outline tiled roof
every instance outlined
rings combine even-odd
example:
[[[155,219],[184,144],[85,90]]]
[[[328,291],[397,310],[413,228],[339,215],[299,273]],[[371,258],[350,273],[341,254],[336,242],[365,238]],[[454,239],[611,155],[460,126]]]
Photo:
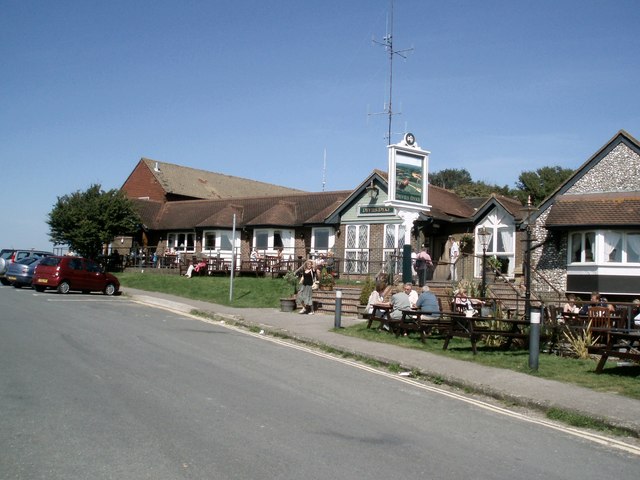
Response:
[[[253,198],[234,199],[232,204],[227,200],[193,200],[165,203],[160,212],[155,216],[156,220],[153,224],[156,229],[161,230],[202,228],[211,227],[228,228],[232,226],[233,214],[236,213],[236,226],[240,227],[248,225],[255,226],[300,226],[305,224],[322,223],[326,217],[319,218],[318,212],[330,212],[333,206],[346,198],[350,192],[346,191],[324,192]],[[143,206],[140,210],[144,223],[154,221],[145,217],[146,213],[154,210]],[[135,205],[144,204],[144,200],[138,200]]]
[[[429,184],[429,195],[428,200],[431,207],[431,213],[434,217],[439,218],[444,220],[448,220],[452,217],[463,218],[468,218],[473,215],[474,209],[470,206],[460,197],[452,191]]]
[[[452,191],[436,186],[428,184],[428,201],[431,206],[431,216],[444,220],[451,220],[451,217],[466,218],[472,216],[474,211],[464,200]],[[388,183],[388,172],[377,169],[374,169],[373,173],[377,174]]]
[[[147,227],[156,230],[158,218],[164,204],[163,202],[149,200],[131,199],[132,202],[136,210],[140,216],[143,224]]]
[[[574,195],[561,195],[556,197],[555,203],[551,206],[549,215],[546,220],[546,226],[550,228],[557,227],[567,227],[574,226],[578,227],[599,226],[634,225],[640,225],[640,192],[617,192],[615,193],[602,193]]]
[[[140,161],[145,163],[167,194],[190,198],[211,199],[259,197],[269,195],[285,195],[302,191],[290,188],[229,175],[191,168],[144,158]]]

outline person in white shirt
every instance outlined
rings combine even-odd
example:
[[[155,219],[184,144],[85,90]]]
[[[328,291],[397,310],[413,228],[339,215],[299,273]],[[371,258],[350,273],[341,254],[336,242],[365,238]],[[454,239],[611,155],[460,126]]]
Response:
[[[457,265],[456,263],[458,259],[460,252],[458,243],[453,236],[449,236],[449,241],[451,242],[450,247],[449,253],[450,259],[450,281],[457,281]]]

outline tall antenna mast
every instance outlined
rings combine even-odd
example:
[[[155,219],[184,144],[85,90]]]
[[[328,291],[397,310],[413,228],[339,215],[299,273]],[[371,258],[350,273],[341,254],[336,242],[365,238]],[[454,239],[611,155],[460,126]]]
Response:
[[[324,151],[323,168],[322,187],[322,188],[323,193],[325,189],[326,177],[326,148],[325,146]]]
[[[382,42],[377,41],[373,39],[373,43],[383,46],[389,55],[389,98],[387,106],[384,112],[381,113],[388,115],[388,132],[387,137],[389,146],[391,144],[392,126],[392,118],[394,114],[392,106],[393,80],[393,61],[394,55],[398,55],[403,58],[407,58],[405,53],[413,50],[413,48],[398,50],[394,50],[393,45],[393,0],[390,1],[390,16],[387,35],[383,37]]]

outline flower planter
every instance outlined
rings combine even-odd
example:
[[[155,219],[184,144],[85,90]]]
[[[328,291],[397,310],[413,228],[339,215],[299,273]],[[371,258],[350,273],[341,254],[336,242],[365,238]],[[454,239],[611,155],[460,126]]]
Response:
[[[282,312],[292,312],[295,310],[296,306],[296,299],[294,298],[281,298],[280,301],[280,308]]]

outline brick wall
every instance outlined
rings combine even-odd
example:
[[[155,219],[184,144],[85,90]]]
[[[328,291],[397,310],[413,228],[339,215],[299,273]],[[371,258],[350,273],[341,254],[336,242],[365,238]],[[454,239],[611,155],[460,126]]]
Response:
[[[164,201],[165,197],[165,190],[157,181],[155,177],[145,164],[141,160],[138,164],[125,183],[122,187],[122,189],[129,198],[145,198],[147,197],[152,200],[160,201]]]

